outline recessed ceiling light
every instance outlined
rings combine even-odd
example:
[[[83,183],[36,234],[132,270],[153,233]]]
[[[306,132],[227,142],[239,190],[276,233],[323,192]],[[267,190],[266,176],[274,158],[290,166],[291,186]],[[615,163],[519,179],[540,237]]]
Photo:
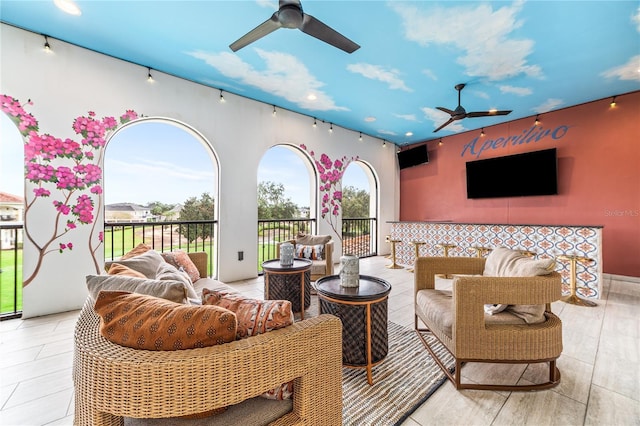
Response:
[[[405,137],[406,136],[408,137],[413,136],[413,132],[409,131],[405,133]]]
[[[317,95],[316,97],[315,93],[310,93],[309,95],[308,93],[307,99],[312,101],[317,99]]]
[[[367,122],[372,122],[376,121],[376,118],[372,116],[367,116],[369,117],[365,117],[364,121]]]
[[[60,9],[66,13],[77,16],[81,15],[81,10],[73,0],[54,0],[54,4]]]

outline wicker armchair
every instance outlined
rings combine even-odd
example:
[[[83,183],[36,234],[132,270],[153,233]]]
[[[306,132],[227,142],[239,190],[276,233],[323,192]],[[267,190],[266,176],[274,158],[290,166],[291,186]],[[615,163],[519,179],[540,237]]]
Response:
[[[548,275],[531,277],[483,277],[485,258],[449,257],[419,257],[415,264],[415,327],[417,331],[431,331],[455,358],[455,371],[449,371],[423,337],[418,333],[424,345],[457,389],[516,390],[535,390],[551,388],[560,382],[560,373],[556,366],[556,360],[562,352],[562,325],[560,319],[550,311],[550,303],[561,298],[561,276],[555,271]],[[539,384],[525,385],[506,385],[461,383],[461,366],[468,362],[501,363],[549,363],[548,381]],[[536,324],[507,324],[496,322],[484,312],[484,305],[494,303],[518,305],[545,304],[544,322]],[[470,276],[455,276],[453,283],[452,297],[435,288],[435,274],[464,274]],[[435,309],[424,309],[426,299],[434,300]],[[428,329],[419,329],[418,319],[424,323]]]
[[[124,418],[169,418],[199,414],[245,402],[283,383],[294,380],[293,409],[270,424],[275,425],[336,425],[342,422],[342,329],[340,319],[330,315],[321,315],[278,330],[225,344],[205,348],[173,351],[144,351],[121,346],[108,341],[99,332],[100,318],[88,299],[80,314],[75,328],[73,378],[75,390],[75,425],[124,425]],[[206,254],[190,254],[203,276],[207,276]],[[206,420],[208,425],[225,424],[223,413]]]
[[[322,260],[314,260],[311,268],[310,277],[311,281],[315,281],[325,276],[332,275],[334,274],[333,254],[334,242],[330,240],[324,244],[324,256]],[[293,239],[285,241],[295,245],[300,244],[310,245],[319,244],[316,242],[328,237],[320,235],[316,236],[304,235],[300,235]],[[280,257],[280,243],[277,243],[276,258]]]

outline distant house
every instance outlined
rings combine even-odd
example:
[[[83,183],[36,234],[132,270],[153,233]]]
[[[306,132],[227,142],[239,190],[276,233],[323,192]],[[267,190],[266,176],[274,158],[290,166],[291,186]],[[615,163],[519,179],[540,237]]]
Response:
[[[114,204],[105,205],[105,222],[145,222],[151,220],[153,217],[151,213],[150,208],[133,203],[118,203]]]
[[[161,217],[161,220],[172,221],[176,221],[180,219],[180,216],[183,206],[182,204],[176,204],[172,209],[166,212],[165,211]]]
[[[0,225],[22,225],[24,218],[24,201],[23,197],[3,192],[0,192]],[[23,234],[22,229],[0,229],[0,248],[4,249],[13,248],[17,242],[18,244],[22,244],[22,238]]]

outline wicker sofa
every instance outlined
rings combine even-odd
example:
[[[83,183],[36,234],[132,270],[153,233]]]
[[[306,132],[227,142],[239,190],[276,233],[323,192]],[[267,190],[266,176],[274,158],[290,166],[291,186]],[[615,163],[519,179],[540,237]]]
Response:
[[[225,344],[204,348],[173,351],[145,351],[120,346],[105,339],[99,332],[100,318],[94,310],[92,302],[89,298],[80,314],[75,328],[73,378],[75,390],[75,425],[124,425],[125,418],[136,419],[132,424],[147,424],[137,419],[168,419],[164,422],[148,424],[174,424],[172,418],[199,414],[223,407],[230,407],[227,411],[206,419],[206,423],[196,423],[211,425],[238,423],[239,415],[244,426],[255,424],[292,425],[340,425],[342,417],[341,322],[336,316],[324,315],[298,322],[282,329]],[[294,400],[284,402],[289,408],[273,408],[274,403],[284,403],[257,397],[263,392],[294,379]],[[207,276],[205,254],[189,254],[203,276]]]

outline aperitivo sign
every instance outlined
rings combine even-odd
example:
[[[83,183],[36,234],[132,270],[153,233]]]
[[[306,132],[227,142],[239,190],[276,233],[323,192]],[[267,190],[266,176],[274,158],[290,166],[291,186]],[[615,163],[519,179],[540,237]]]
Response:
[[[503,137],[499,137],[495,139],[486,139],[479,136],[476,137],[464,146],[460,155],[463,157],[466,155],[473,156],[478,159],[483,152],[498,149],[503,149],[510,145],[513,146],[540,142],[542,140],[548,138],[555,140],[561,139],[568,134],[570,126],[566,125],[560,125],[553,129],[546,129],[541,126],[533,125],[531,128],[523,130],[521,134]]]

